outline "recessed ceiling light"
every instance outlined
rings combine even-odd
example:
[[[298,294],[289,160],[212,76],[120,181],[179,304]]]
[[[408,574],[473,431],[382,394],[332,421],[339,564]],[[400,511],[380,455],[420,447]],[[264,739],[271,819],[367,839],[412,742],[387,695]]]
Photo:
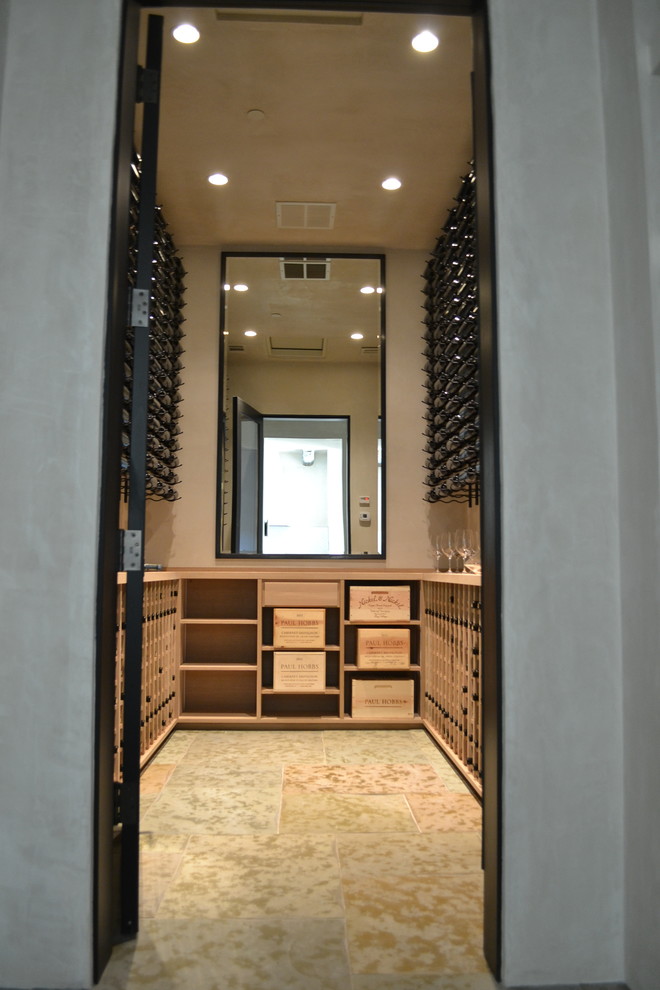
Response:
[[[254,121],[259,121],[265,119],[265,113],[262,109],[255,108],[248,111],[246,115],[249,120]]]
[[[197,42],[200,37],[200,33],[197,28],[192,25],[187,23],[183,23],[174,28],[172,32],[174,38],[179,42],[185,44],[191,44]]]
[[[230,291],[231,289],[231,285],[227,283],[225,283],[223,287],[225,291]]]
[[[224,330],[223,333],[223,335],[229,335],[229,331],[228,330]]]
[[[413,38],[411,43],[413,48],[417,51],[423,53],[427,53],[435,50],[439,44],[439,38],[429,30],[425,30]]]
[[[350,335],[351,339],[355,340],[359,340],[363,339],[364,335],[359,332],[355,332]]]
[[[227,176],[221,173],[214,173],[208,176],[209,183],[217,186],[221,186],[227,184],[229,180]]]
[[[376,289],[376,293],[381,294],[385,291],[384,290],[382,287],[377,287]]]
[[[234,290],[235,291],[239,292],[243,292],[248,291],[248,287],[246,284],[242,283],[238,283],[233,286]]]
[[[400,188],[402,184],[398,178],[394,177],[390,177],[385,180],[381,184],[384,189],[389,190],[396,190]]]
[[[257,336],[257,332],[253,330],[246,330],[243,334],[247,337],[253,337]]]
[[[361,286],[360,292],[363,294],[371,294],[375,292],[376,291],[374,287],[372,286],[367,285],[362,287]]]

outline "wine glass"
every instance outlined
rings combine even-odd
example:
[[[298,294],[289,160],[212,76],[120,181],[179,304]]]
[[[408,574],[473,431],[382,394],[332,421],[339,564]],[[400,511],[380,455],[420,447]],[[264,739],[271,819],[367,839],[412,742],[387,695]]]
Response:
[[[469,557],[469,564],[467,559],[465,565],[467,571],[471,573],[481,573],[481,560],[480,535],[477,529],[471,531],[471,543]]]
[[[472,532],[469,528],[457,530],[455,540],[456,545],[455,547],[456,553],[462,558],[464,569],[472,553],[473,541]]]
[[[440,539],[440,547],[442,554],[448,559],[448,566],[451,571],[451,562],[456,552],[456,544],[454,534],[449,530],[442,532]]]

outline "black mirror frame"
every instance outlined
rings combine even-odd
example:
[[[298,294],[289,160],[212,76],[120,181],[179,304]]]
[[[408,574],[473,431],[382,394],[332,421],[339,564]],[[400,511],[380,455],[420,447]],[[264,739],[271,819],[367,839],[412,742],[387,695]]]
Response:
[[[326,251],[290,251],[285,248],[278,251],[226,251],[221,253],[220,276],[220,313],[219,336],[217,443],[216,466],[216,518],[215,551],[216,559],[245,560],[284,560],[307,559],[323,561],[332,560],[386,560],[386,506],[387,502],[386,469],[386,290],[386,256],[382,253]],[[290,260],[305,259],[310,260],[332,258],[376,260],[380,263],[381,284],[385,289],[381,296],[380,313],[380,424],[381,446],[381,498],[379,508],[379,519],[381,552],[369,554],[278,554],[222,552],[223,531],[222,512],[224,489],[223,477],[226,442],[226,418],[221,399],[220,387],[224,377],[225,360],[223,342],[226,296],[226,261],[231,258],[270,257],[280,258],[284,254]]]

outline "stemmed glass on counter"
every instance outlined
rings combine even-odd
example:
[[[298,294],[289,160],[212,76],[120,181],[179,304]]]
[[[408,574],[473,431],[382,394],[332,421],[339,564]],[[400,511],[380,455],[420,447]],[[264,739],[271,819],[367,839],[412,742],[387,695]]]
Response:
[[[436,538],[435,544],[436,550],[436,569],[440,571],[440,561],[442,556],[447,558],[449,570],[451,567],[451,561],[456,552],[455,534],[451,531],[444,531],[440,536]]]
[[[442,556],[447,558],[450,571],[453,558],[457,556],[462,560],[464,569],[472,573],[481,573],[480,546],[479,531],[467,528],[454,531],[448,530],[435,539],[436,569],[439,570]]]

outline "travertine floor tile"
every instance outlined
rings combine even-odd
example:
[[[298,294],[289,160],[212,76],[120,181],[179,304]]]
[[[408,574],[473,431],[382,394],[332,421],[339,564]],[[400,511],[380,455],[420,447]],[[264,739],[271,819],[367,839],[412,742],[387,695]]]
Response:
[[[378,974],[374,975],[353,975],[352,990],[497,990],[500,986],[490,974],[484,973],[451,976],[445,975],[415,975],[411,976],[399,974],[393,975]]]
[[[162,763],[178,763],[183,756],[198,733],[189,730],[175,729],[158,752],[150,762],[150,766]]]
[[[417,764],[351,765],[347,763],[333,766],[286,766],[284,773],[284,794],[314,792],[324,792],[354,794],[385,794],[411,792],[440,794],[446,791],[444,783],[431,767]]]
[[[224,772],[207,768],[178,767],[172,775],[162,793],[143,815],[141,826],[143,830],[161,833],[192,834],[244,834],[276,832],[281,790],[281,773],[277,771],[265,771],[246,773],[235,771]]]
[[[191,837],[175,880],[171,883],[158,911],[158,918],[302,917],[342,918],[343,910],[338,861],[333,837],[328,836],[195,836]]]
[[[140,837],[140,881],[139,908],[140,918],[153,918],[164,895],[168,889],[181,863],[184,851],[189,840],[188,836],[170,835],[156,835],[152,833],[142,833]]]
[[[287,795],[283,798],[280,826],[280,833],[305,833],[314,834],[340,832],[419,832],[403,795],[340,795],[319,793],[321,794]]]
[[[223,730],[218,732],[199,732],[181,760],[184,765],[230,768],[234,767],[249,771],[256,769],[280,768],[284,763],[299,764],[323,764],[325,760],[322,731],[291,731],[243,732],[235,730]]]
[[[427,973],[450,975],[469,974],[487,971],[481,950],[482,932],[482,878],[473,874],[463,876],[412,878],[404,885],[398,877],[383,879],[371,878],[367,885],[363,879],[346,878],[343,883],[350,964],[354,973],[412,974]]]
[[[352,985],[346,956],[343,921],[329,919],[274,919],[241,919],[221,921],[174,921],[160,920],[143,922],[136,942],[117,946],[97,990],[286,990],[347,990]]]
[[[141,784],[141,929],[138,941],[117,947],[99,990],[305,990],[497,990],[481,955],[482,882],[480,832],[482,808],[423,730],[357,730],[296,732],[176,731],[144,773]]]
[[[463,831],[480,830],[482,822],[482,808],[478,801],[469,794],[453,793],[449,791],[442,796],[421,794],[406,794],[420,832]]]
[[[160,793],[176,766],[176,763],[167,764],[163,763],[158,764],[152,763],[142,772],[140,780],[140,793],[141,799],[146,795]]]
[[[387,763],[423,764],[428,762],[417,746],[412,732],[407,730],[342,730],[333,732],[325,731],[324,738],[327,763],[331,765],[344,763],[355,764],[371,763],[380,765]]]
[[[475,832],[437,833],[396,835],[387,833],[366,835],[358,834],[343,834],[336,837],[342,876],[354,879],[376,877],[400,877],[406,880],[418,877],[444,875],[448,876],[467,873],[481,874],[481,835]]]

